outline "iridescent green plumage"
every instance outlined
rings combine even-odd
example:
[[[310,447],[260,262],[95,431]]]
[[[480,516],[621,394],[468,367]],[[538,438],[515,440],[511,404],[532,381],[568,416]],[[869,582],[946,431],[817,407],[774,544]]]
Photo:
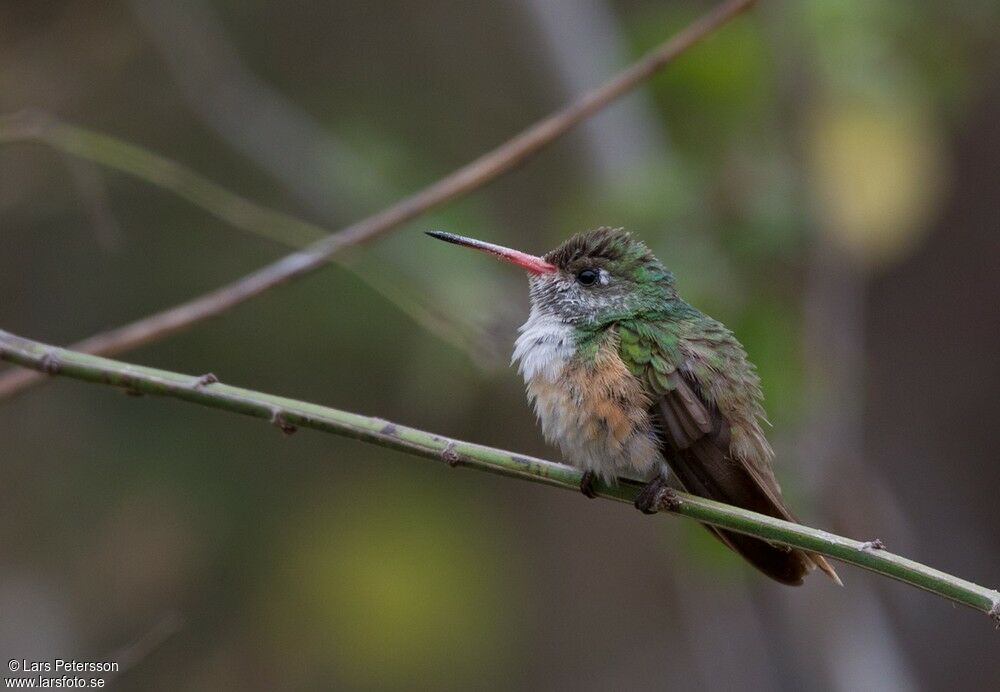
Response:
[[[573,300],[561,299],[567,319],[573,323],[579,343],[591,343],[609,332],[617,336],[618,354],[628,371],[641,382],[652,404],[649,410],[661,438],[663,457],[683,487],[692,492],[781,518],[795,520],[785,506],[771,466],[773,452],[760,426],[765,420],[759,377],[741,345],[727,328],[682,300],[676,293],[672,274],[654,257],[647,247],[620,229],[601,228],[574,237],[544,258],[572,277],[587,268],[607,272],[607,282],[593,288],[588,312],[581,315]],[[764,572],[784,583],[796,584],[814,564],[836,579],[834,572],[822,557],[800,551],[788,551],[733,533],[710,529],[724,542]],[[532,295],[543,300],[552,295],[539,290]],[[554,299],[552,306],[558,314],[561,303]]]
[[[672,275],[646,246],[621,229],[601,228],[574,236],[543,258],[448,233],[433,233],[442,240],[476,248],[525,268],[529,273],[532,308],[513,351],[546,439],[559,445],[567,460],[585,471],[583,489],[589,495],[590,478],[643,477],[656,470],[635,504],[644,512],[656,511],[668,493],[666,467],[681,486],[692,493],[792,521],[771,468],[772,451],[761,428],[764,417],[759,379],[742,346],[722,324],[703,314],[677,296]],[[735,533],[709,528],[718,538],[766,574],[783,583],[796,584],[815,565],[837,580],[836,574],[821,556],[779,547]]]
[[[672,392],[676,387],[670,376],[679,371],[696,385],[709,404],[717,407],[732,428],[733,450],[742,460],[759,467],[763,474],[772,478],[769,463],[772,452],[760,427],[764,414],[759,378],[741,345],[724,325],[702,313],[681,299],[676,293],[673,276],[645,246],[622,229],[601,228],[573,237],[544,258],[572,276],[587,267],[607,271],[610,277],[607,287],[594,287],[595,299],[583,317],[570,315],[577,333],[578,344],[593,342],[609,329],[616,331],[619,341],[619,355],[632,374],[641,379],[651,396],[656,397]],[[552,307],[559,313],[561,306],[554,300]]]

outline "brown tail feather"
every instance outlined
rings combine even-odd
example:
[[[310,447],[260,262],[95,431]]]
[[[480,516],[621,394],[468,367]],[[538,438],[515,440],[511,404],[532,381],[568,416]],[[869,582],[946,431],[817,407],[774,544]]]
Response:
[[[687,449],[675,450],[668,462],[681,485],[694,494],[785,520],[796,521],[784,505],[773,498],[739,465],[731,462],[707,438]],[[808,572],[816,566],[838,584],[842,583],[834,570],[822,556],[806,551],[776,546],[765,541],[729,531],[705,526],[725,544],[766,575],[784,584],[799,585]]]
[[[843,586],[843,583],[839,576],[832,566],[829,563],[824,556],[811,552],[806,553],[815,565],[839,586]]]

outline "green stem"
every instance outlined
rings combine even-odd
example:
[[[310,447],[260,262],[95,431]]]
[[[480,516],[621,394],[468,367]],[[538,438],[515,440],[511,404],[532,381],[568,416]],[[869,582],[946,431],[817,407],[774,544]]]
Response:
[[[197,377],[130,364],[50,346],[0,331],[0,359],[45,373],[123,388],[130,392],[171,397],[219,409],[268,420],[288,434],[298,427],[310,428],[371,443],[443,462],[579,492],[581,472],[568,466],[508,451],[453,439],[379,419],[223,384],[208,376]],[[679,503],[665,510],[705,523],[789,546],[816,552],[911,585],[986,613],[1000,626],[1000,593],[861,542],[680,492]],[[615,485],[597,484],[598,496],[626,503],[633,503],[639,487],[624,481]]]

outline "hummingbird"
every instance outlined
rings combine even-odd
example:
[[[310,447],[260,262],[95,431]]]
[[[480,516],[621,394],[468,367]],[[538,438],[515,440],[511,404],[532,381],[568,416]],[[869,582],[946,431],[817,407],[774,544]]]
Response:
[[[683,300],[677,293],[674,276],[643,243],[621,228],[602,227],[575,235],[542,257],[446,232],[427,232],[437,239],[486,252],[528,271],[531,311],[516,340],[512,357],[524,379],[527,393],[547,441],[559,447],[567,462],[583,471],[580,489],[592,498],[597,479],[614,484],[620,476],[644,482],[634,506],[647,515],[661,510],[676,486],[693,494],[789,521],[797,521],[784,503],[771,463],[774,454],[761,426],[766,421],[759,375],[732,331]],[[706,525],[707,530],[760,571],[783,584],[798,585],[809,571],[818,568],[840,585],[839,577],[823,556]]]

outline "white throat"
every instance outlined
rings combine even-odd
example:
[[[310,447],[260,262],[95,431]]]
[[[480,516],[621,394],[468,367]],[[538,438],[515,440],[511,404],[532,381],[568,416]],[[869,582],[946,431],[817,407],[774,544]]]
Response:
[[[548,381],[557,380],[566,362],[573,356],[575,349],[572,327],[550,312],[543,311],[533,305],[526,323],[519,328],[520,334],[516,340],[511,364],[517,363],[526,384],[538,378]]]

